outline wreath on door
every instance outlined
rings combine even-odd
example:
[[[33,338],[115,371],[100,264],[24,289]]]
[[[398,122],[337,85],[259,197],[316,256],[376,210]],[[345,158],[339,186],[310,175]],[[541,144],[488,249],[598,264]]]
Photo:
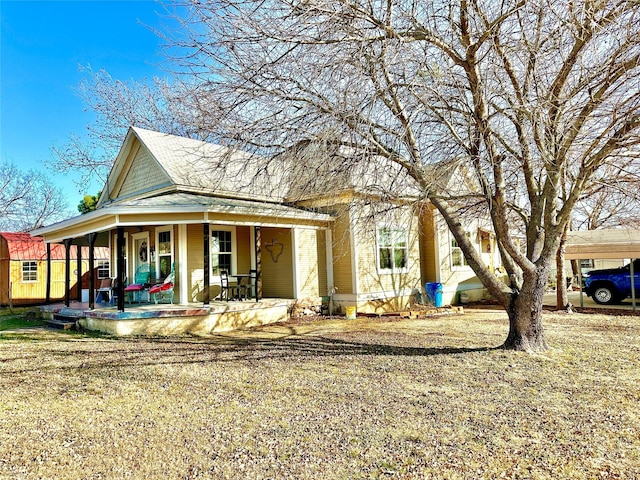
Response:
[[[145,241],[144,240],[140,246],[139,253],[139,260],[144,263],[148,262],[147,261],[147,242]]]

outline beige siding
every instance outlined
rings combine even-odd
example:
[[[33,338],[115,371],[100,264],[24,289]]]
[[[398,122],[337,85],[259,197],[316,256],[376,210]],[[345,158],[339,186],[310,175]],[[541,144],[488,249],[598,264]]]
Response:
[[[356,233],[357,237],[358,278],[359,294],[379,295],[383,298],[390,298],[402,295],[420,286],[420,261],[419,238],[419,226],[417,217],[413,214],[410,207],[395,210],[390,214],[373,222],[367,219],[363,222],[359,222]],[[377,227],[385,225],[407,228],[408,234],[408,254],[406,271],[399,273],[392,273],[378,270],[378,261]]]
[[[322,231],[307,229],[297,229],[297,236],[298,241],[297,250],[297,277],[299,288],[299,298],[314,297],[326,295],[326,264],[325,260],[326,254],[326,248],[323,240],[324,232]]]
[[[177,269],[182,268],[186,262],[187,276],[190,294],[188,301],[193,302],[202,302],[204,299],[203,293],[204,283],[204,259],[203,228],[201,224],[187,226],[188,260],[184,261],[176,256],[176,261]],[[248,273],[251,266],[251,231],[249,227],[236,227],[236,253],[237,269],[238,273]],[[220,290],[218,278],[210,278],[210,299],[212,300],[220,294]],[[177,253],[179,250],[177,241],[175,247]],[[216,225],[211,225],[210,229],[214,230]],[[174,233],[177,239],[177,230]]]
[[[352,278],[352,256],[351,239],[349,229],[349,219],[347,214],[343,214],[338,217],[333,226],[332,235],[333,265],[334,285],[340,294],[346,294],[353,293],[354,288]]]
[[[118,193],[118,197],[124,197],[153,189],[158,186],[168,183],[169,179],[166,174],[145,148],[141,147],[137,152],[124,178],[121,189]]]
[[[440,214],[436,214],[439,241],[438,245],[440,261],[439,267],[441,276],[439,282],[443,283],[443,300],[444,304],[455,303],[458,301],[457,294],[462,291],[466,292],[471,300],[479,300],[483,298],[485,290],[481,282],[469,266],[453,266],[451,254],[451,235],[445,222],[442,218]],[[470,234],[470,239],[477,251],[481,248],[478,231],[480,220],[469,220],[465,226],[465,230]],[[489,256],[485,261],[490,261]]]
[[[318,266],[319,264],[318,273],[318,279],[319,295],[324,296],[328,296],[328,283],[327,260],[327,235],[325,230],[318,230],[316,233],[317,250]]]
[[[433,212],[429,206],[425,206],[422,210],[420,221],[420,245],[421,261],[422,283],[429,282],[436,282],[438,277],[437,273],[436,252],[437,247],[436,242],[436,227]]]
[[[189,298],[188,299],[189,302],[204,302],[203,292],[204,286],[204,272],[203,268],[204,262],[203,247],[204,249],[203,238],[203,226],[196,224],[187,226],[188,259],[186,263]],[[215,288],[212,288],[210,293],[212,298],[219,293]]]
[[[291,233],[290,229],[273,228],[263,227],[261,230],[262,246],[261,251],[262,275],[262,284],[263,296],[267,298],[293,298],[294,289],[293,284],[293,263]],[[279,248],[275,242],[282,244],[282,253],[278,256]],[[269,245],[274,245],[269,252]]]
[[[251,268],[251,229],[247,226],[240,226],[236,228],[237,269],[237,273],[242,273],[240,274],[248,273]]]

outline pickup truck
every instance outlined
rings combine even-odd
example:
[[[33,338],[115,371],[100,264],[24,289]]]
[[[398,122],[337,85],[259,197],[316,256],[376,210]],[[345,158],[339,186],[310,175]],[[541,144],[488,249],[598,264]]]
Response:
[[[621,267],[608,269],[594,270],[587,272],[584,276],[585,293],[592,298],[597,304],[610,304],[619,303],[626,298],[632,296],[631,285],[630,264]],[[634,281],[634,285],[636,298],[640,297],[640,258],[633,261]]]

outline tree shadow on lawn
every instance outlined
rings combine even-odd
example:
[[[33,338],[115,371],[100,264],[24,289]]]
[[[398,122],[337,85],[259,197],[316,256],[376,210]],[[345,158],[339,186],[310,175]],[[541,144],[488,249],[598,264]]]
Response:
[[[42,364],[35,359],[33,368],[10,370],[9,362],[2,362],[5,368],[0,367],[0,374],[22,373],[32,371],[51,371],[63,368],[76,369],[96,369],[140,366],[220,363],[277,360],[300,360],[322,357],[375,356],[410,357],[423,357],[443,355],[455,355],[496,350],[501,347],[417,347],[346,340],[320,335],[289,335],[276,338],[244,338],[226,335],[216,335],[208,337],[144,337],[120,338],[103,341],[64,342],[65,348],[59,350],[54,342],[43,354],[57,359],[52,363]]]

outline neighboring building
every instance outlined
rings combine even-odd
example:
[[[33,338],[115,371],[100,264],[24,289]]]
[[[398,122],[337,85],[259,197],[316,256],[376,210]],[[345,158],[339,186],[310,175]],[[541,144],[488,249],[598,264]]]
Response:
[[[45,303],[47,299],[47,250],[46,245],[41,237],[34,237],[27,233],[18,233],[0,232],[0,305],[18,305],[41,304]],[[65,246],[58,244],[51,244],[50,263],[51,268],[49,297],[51,301],[59,301],[65,298],[65,264],[66,255]],[[110,264],[108,248],[95,248],[95,257],[94,272],[96,281],[110,276]],[[85,289],[85,298],[89,283],[88,276],[88,247],[81,247],[81,297]],[[74,282],[71,288],[71,295],[76,299],[78,295],[77,280],[77,246],[70,246],[70,256],[73,260],[70,266],[75,272],[70,275]]]
[[[307,163],[303,168],[300,155],[310,155],[311,143],[270,160],[211,144],[133,127],[128,133],[104,187],[95,211],[34,231],[48,243],[86,243],[89,236],[112,251],[111,265],[123,264],[123,275],[132,280],[140,270],[150,270],[150,279],[163,278],[175,269],[174,301],[181,304],[208,303],[220,292],[220,270],[227,270],[233,275],[258,269],[261,297],[289,299],[302,303],[318,303],[330,295],[337,312],[354,305],[361,312],[386,312],[404,308],[412,295],[427,282],[443,282],[445,303],[454,303],[458,290],[467,290],[472,298],[483,296],[483,290],[435,209],[427,201],[416,203],[419,194],[404,175],[381,161],[379,170],[370,161],[345,172],[311,172]],[[499,268],[494,236],[477,218],[468,224],[469,235],[490,265]],[[440,180],[457,188],[464,183],[461,172],[451,169]],[[404,193],[387,201],[376,189],[380,181]],[[326,170],[328,163],[318,153],[318,165]],[[311,179],[316,179],[311,188],[300,188]],[[123,249],[115,248],[120,237]]]

